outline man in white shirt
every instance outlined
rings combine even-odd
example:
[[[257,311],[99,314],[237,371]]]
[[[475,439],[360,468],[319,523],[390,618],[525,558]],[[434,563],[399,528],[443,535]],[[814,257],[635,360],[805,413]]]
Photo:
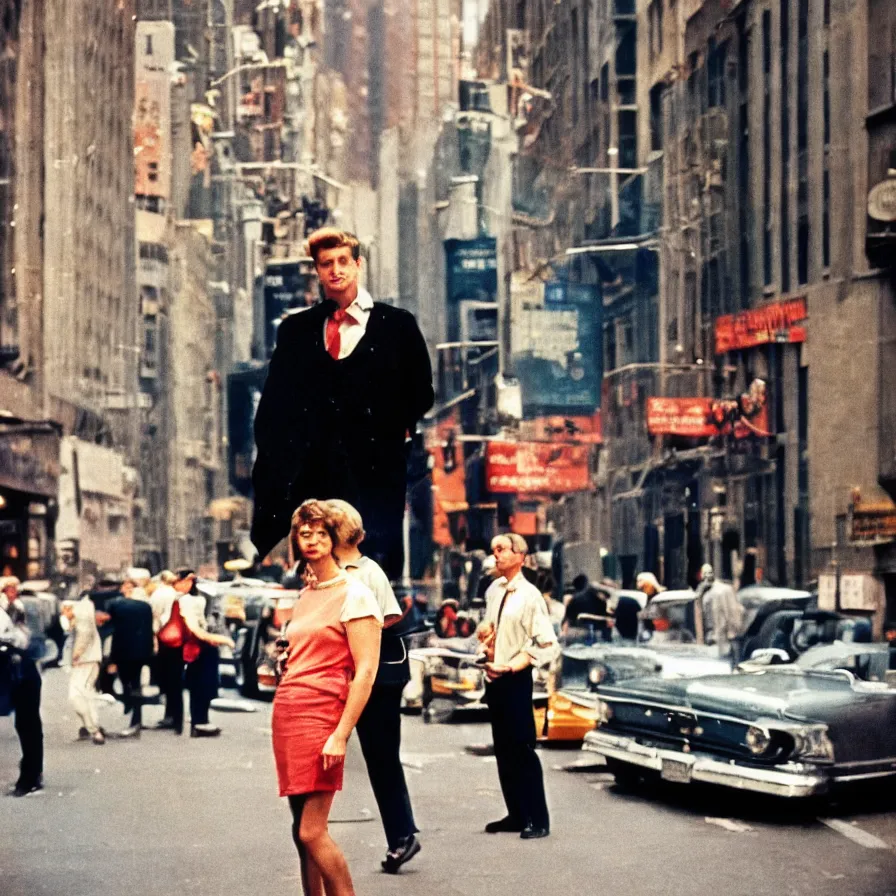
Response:
[[[548,836],[550,828],[541,764],[535,751],[536,733],[532,704],[533,666],[544,666],[558,654],[559,646],[544,600],[538,589],[523,578],[522,569],[528,548],[522,536],[515,534],[497,535],[491,543],[499,578],[486,591],[486,617],[478,633],[486,648],[485,670],[487,679],[485,699],[489,709],[500,783],[508,813],[506,817],[485,826],[486,833],[519,832],[522,839],[536,839]]]

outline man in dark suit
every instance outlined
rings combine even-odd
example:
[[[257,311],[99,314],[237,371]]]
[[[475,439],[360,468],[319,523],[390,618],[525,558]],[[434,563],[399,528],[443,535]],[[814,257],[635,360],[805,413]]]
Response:
[[[103,611],[96,611],[96,622],[101,625],[111,620],[113,628],[111,654],[112,663],[116,666],[122,689],[122,698],[125,714],[130,713],[130,725],[117,735],[124,738],[139,738],[142,725],[142,668],[152,662],[154,647],[152,610],[149,603],[135,596],[136,583],[128,578],[121,585],[121,596],[109,602]]]
[[[378,562],[393,581],[401,575],[403,560],[402,524],[406,497],[407,438],[434,400],[430,356],[414,317],[409,312],[374,301],[358,282],[361,261],[357,238],[329,227],[312,233],[308,245],[327,299],[323,303],[286,317],[278,328],[277,342],[255,419],[257,457],[253,473],[255,497],[252,539],[262,558],[288,533],[292,513],[306,498],[342,498],[358,508],[367,534],[362,550]]]
[[[343,499],[360,511],[366,536],[360,550],[378,562],[392,581],[401,577],[403,563],[402,525],[405,509],[409,436],[434,400],[429,353],[414,317],[406,311],[376,302],[359,286],[360,252],[356,236],[326,227],[310,235],[308,248],[327,299],[321,304],[284,318],[278,329],[277,342],[255,420],[257,458],[253,472],[255,499],[252,539],[262,558],[288,533],[293,512],[306,498]],[[373,789],[377,797],[389,846],[382,869],[393,874],[421,849],[399,757],[401,692],[409,677],[407,655],[400,638],[384,634],[377,682],[357,727]]]

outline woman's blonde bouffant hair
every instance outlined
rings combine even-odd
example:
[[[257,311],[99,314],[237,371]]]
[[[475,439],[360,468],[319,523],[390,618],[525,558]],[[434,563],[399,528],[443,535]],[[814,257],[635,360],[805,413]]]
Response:
[[[364,529],[361,515],[355,507],[346,501],[339,499],[331,499],[326,502],[334,512],[337,521],[336,525],[340,543],[349,546],[354,547],[362,542],[366,534]]]

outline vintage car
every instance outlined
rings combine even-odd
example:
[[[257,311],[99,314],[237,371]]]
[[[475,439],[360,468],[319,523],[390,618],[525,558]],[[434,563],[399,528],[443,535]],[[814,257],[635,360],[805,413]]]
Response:
[[[44,668],[60,664],[65,640],[65,634],[60,623],[60,602],[49,581],[45,580],[28,580],[19,585],[19,600],[24,608],[26,622],[31,633],[35,657],[40,657],[39,662]]]
[[[536,729],[542,741],[581,742],[587,733],[594,728],[598,717],[596,710],[598,695],[603,687],[642,677],[691,678],[711,674],[731,674],[731,662],[718,658],[715,648],[696,644],[660,644],[652,646],[617,643],[599,643],[594,645],[574,644],[563,648],[559,670],[550,693],[542,702],[535,701]]]
[[[404,692],[406,708],[415,708],[419,704],[424,722],[445,721],[451,718],[456,710],[484,710],[485,675],[481,665],[477,664],[478,644],[475,638],[465,638],[441,639],[430,635],[425,643],[408,650],[412,678]]]
[[[582,748],[603,756],[618,782],[627,787],[648,776],[679,783],[702,782],[786,797],[805,797],[827,793],[834,785],[896,776],[896,652],[886,645],[848,643],[829,645],[807,652],[794,663],[730,675],[683,679],[643,678],[601,688],[596,707],[600,727],[586,735]]]
[[[243,696],[254,698],[273,695],[277,685],[275,666],[276,647],[275,642],[289,619],[299,591],[276,587],[270,589],[259,603],[256,616],[237,629],[233,651],[234,663],[234,684]]]

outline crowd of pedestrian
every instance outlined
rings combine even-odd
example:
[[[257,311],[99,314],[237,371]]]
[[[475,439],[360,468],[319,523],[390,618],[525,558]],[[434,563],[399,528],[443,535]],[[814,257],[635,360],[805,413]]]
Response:
[[[229,637],[207,631],[205,598],[196,591],[196,574],[188,568],[151,577],[147,570],[133,568],[119,580],[107,575],[77,598],[61,601],[61,625],[67,632],[61,663],[68,673],[68,700],[78,725],[77,739],[104,746],[110,738],[137,739],[145,728],[142,708],[160,693],[166,716],[151,728],[183,733],[185,687],[190,697],[190,734],[194,737],[213,737],[222,732],[208,721],[210,705],[218,691],[218,647],[233,644]],[[43,730],[41,716],[41,663],[44,645],[28,625],[17,578],[8,575],[0,580],[0,715],[13,715],[22,753],[19,776],[9,793],[18,797],[33,793],[43,788]],[[102,703],[121,704],[125,723],[117,732],[108,732],[100,723],[99,707]],[[174,637],[166,637],[164,629],[171,630],[174,619]]]

